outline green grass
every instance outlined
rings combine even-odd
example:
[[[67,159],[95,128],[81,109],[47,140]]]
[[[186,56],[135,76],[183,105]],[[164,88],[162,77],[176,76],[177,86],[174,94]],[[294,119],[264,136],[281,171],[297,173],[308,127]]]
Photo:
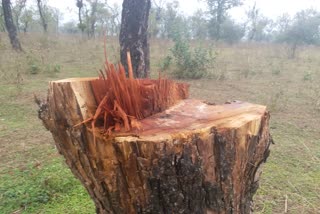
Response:
[[[298,213],[303,210],[308,210],[308,212],[315,213],[318,211],[318,206],[320,198],[320,167],[319,163],[320,157],[320,140],[316,140],[317,136],[313,136],[308,133],[304,133],[298,128],[290,124],[278,124],[274,123],[273,137],[276,143],[272,148],[271,156],[264,168],[261,181],[261,185],[256,196],[259,213],[279,213],[284,211],[285,198],[288,197],[288,204],[291,213]],[[309,142],[309,139],[314,139],[314,142]]]
[[[296,59],[287,59],[286,46],[276,45],[250,44],[226,45],[220,44],[213,46],[217,56],[211,79],[190,80],[192,97],[218,103],[222,103],[228,100],[242,100],[267,105],[271,113],[271,131],[276,144],[271,146],[271,154],[263,168],[259,190],[255,196],[255,214],[284,213],[285,201],[288,205],[288,213],[317,213],[320,202],[320,87],[320,47],[306,47],[299,49]],[[56,151],[51,134],[45,130],[37,116],[37,107],[33,102],[33,93],[41,97],[46,97],[48,81],[71,77],[95,76],[103,61],[103,39],[87,40],[63,36],[45,38],[41,35],[27,35],[22,37],[22,43],[27,53],[19,54],[12,51],[5,35],[1,35],[2,41],[0,48],[0,202],[0,213],[62,213],[95,213],[94,206],[86,191],[63,162],[63,158]],[[151,43],[151,66],[152,76],[156,76],[161,61],[168,53],[171,42],[154,39]],[[118,58],[118,42],[116,38],[108,38],[108,55],[114,63]],[[35,65],[39,67],[38,74],[30,74],[30,66]],[[47,68],[54,65],[60,65],[59,73]]]
[[[10,213],[19,210],[23,213],[93,213],[94,208],[93,203],[79,181],[73,177],[69,170],[62,161],[62,158],[58,157],[54,157],[43,162],[38,161],[29,163],[25,166],[18,168],[7,169],[1,173],[0,180],[0,213]],[[48,155],[51,156],[56,152],[52,150]],[[24,157],[16,157],[20,159]]]

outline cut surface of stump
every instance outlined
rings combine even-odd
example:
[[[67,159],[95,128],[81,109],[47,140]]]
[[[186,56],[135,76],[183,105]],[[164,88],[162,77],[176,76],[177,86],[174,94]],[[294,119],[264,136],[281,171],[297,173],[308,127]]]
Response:
[[[252,208],[252,198],[258,187],[261,164],[265,162],[269,154],[269,146],[272,141],[269,132],[269,114],[264,106],[237,101],[222,105],[209,105],[201,101],[192,99],[183,99],[167,109],[161,112],[139,120],[139,129],[114,131],[110,134],[105,134],[103,124],[98,124],[94,130],[89,123],[74,127],[94,115],[98,105],[92,84],[96,78],[78,78],[51,82],[49,87],[48,101],[45,106],[41,109],[40,116],[47,128],[51,131],[58,149],[65,159],[67,164],[76,177],[80,180],[87,190],[95,204],[97,213],[235,213],[250,213]]]

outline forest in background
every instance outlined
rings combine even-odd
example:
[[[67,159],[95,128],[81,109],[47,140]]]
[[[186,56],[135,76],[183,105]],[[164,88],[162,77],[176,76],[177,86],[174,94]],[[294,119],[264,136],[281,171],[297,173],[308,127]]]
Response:
[[[294,15],[284,14],[278,17],[272,19],[265,16],[254,2],[246,11],[246,18],[241,21],[233,19],[229,14],[230,9],[237,7],[243,7],[243,0],[232,0],[228,1],[214,0],[206,0],[207,9],[200,9],[189,16],[181,12],[179,2],[175,0],[154,0],[151,7],[149,19],[149,37],[156,38],[172,39],[178,33],[187,39],[200,40],[217,40],[231,43],[249,41],[262,42],[283,43],[292,44],[293,47],[304,44],[311,45],[320,45],[320,12],[312,8],[299,11]],[[69,16],[58,9],[50,6],[44,1],[38,0],[31,3],[26,0],[17,0],[12,2],[12,10],[14,22],[19,32],[39,32],[44,31],[53,34],[80,34],[90,38],[106,34],[110,36],[119,36],[121,20],[121,5],[117,3],[111,4],[103,0],[78,0],[74,1],[74,6],[78,12],[78,21],[72,21],[62,22],[63,17]],[[5,32],[4,16],[0,5],[0,32]]]

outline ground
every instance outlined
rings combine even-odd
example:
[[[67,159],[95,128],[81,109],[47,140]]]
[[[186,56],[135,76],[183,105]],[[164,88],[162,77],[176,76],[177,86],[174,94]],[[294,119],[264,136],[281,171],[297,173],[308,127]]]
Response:
[[[205,100],[219,104],[231,100],[241,100],[266,105],[271,113],[271,130],[275,143],[271,148],[271,154],[263,169],[259,189],[254,199],[255,213],[284,213],[287,202],[288,213],[317,213],[320,202],[320,57],[320,47],[300,47],[295,59],[288,59],[287,46],[264,44],[239,44],[235,45],[219,44],[201,44],[214,49],[216,53],[215,65],[209,78],[195,80],[183,80],[191,83],[191,97]],[[103,39],[88,40],[69,36],[46,36],[33,34],[20,35],[25,53],[19,54],[11,50],[5,34],[0,34],[0,198],[0,213],[94,213],[93,203],[82,186],[74,177],[55,148],[51,134],[45,130],[37,116],[37,107],[34,103],[33,95],[45,98],[49,81],[69,77],[96,76],[103,63]],[[172,44],[168,41],[152,40],[151,45],[152,75],[157,76],[161,59],[165,57]],[[116,62],[119,58],[118,40],[114,38],[108,38],[107,48],[111,61]]]

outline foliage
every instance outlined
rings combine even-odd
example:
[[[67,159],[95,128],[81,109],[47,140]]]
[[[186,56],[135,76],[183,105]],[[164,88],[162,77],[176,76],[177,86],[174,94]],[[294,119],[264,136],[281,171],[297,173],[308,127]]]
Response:
[[[213,38],[217,40],[220,40],[221,36],[221,26],[225,19],[229,10],[242,4],[242,0],[206,0],[208,7],[209,11],[207,12],[211,15],[210,24],[210,34],[211,38]]]
[[[3,12],[2,6],[0,3],[0,32],[5,32],[5,24]]]
[[[165,57],[160,63],[160,68],[162,72],[167,71],[170,67],[170,66],[172,63],[172,57],[169,55]]]
[[[204,48],[198,47],[192,50],[189,44],[186,39],[182,38],[182,37],[178,32],[174,38],[174,46],[170,49],[171,55],[166,58],[163,64],[165,68],[173,61],[174,65],[175,65],[174,69],[171,73],[177,78],[183,78],[198,79],[207,76],[209,73],[209,71],[212,66],[214,61],[214,57],[212,51]]]
[[[310,71],[305,71],[304,73],[303,80],[306,81],[312,81],[312,72]]]
[[[32,8],[30,9],[25,9],[22,13],[20,18],[20,22],[19,24],[20,28],[19,28],[20,30],[22,26],[22,30],[26,33],[28,30],[30,26],[30,25],[33,21],[34,13],[35,13],[33,9]]]
[[[57,64],[48,64],[46,67],[46,72],[50,74],[54,74],[62,72],[61,71],[61,65]]]
[[[272,20],[262,15],[259,8],[256,7],[256,3],[254,3],[253,7],[246,11],[247,18],[246,25],[246,36],[248,41],[267,41],[269,40],[272,33],[273,28],[274,28]]]
[[[277,21],[279,22],[278,26],[281,26],[276,37],[276,41],[281,42],[286,42],[293,45],[309,44],[313,44],[317,45],[320,44],[320,13],[312,9],[306,9],[308,10],[303,10],[297,13],[293,19],[289,20],[282,17],[282,18]]]
[[[33,75],[38,74],[42,72],[44,72],[51,75],[53,74],[60,73],[61,71],[61,65],[56,63],[57,64],[45,64],[38,59],[38,58],[31,54],[30,54],[26,56],[27,60],[27,69],[28,73]]]
[[[69,34],[75,34],[79,33],[79,29],[81,29],[80,25],[79,27],[80,24],[77,25],[74,21],[70,21],[65,23],[60,27],[61,32]]]
[[[31,55],[28,55],[27,58],[28,68],[28,72],[31,74],[37,74],[41,72],[41,63],[38,59]]]
[[[221,24],[221,40],[231,44],[234,43],[239,42],[243,37],[245,33],[245,27],[237,23],[229,17],[227,17],[225,21]]]
[[[120,31],[120,6],[116,3],[109,5],[108,2],[100,0],[85,0],[82,5],[83,9],[80,14],[82,20],[83,18],[82,24],[80,24],[80,19],[78,26],[80,30],[86,30],[88,37],[92,37],[96,36],[97,31],[101,35],[108,34],[106,35],[117,36]]]
[[[24,10],[26,6],[26,0],[16,0],[15,3],[15,4],[12,9],[13,16],[15,20],[15,24],[17,28],[18,31],[20,31],[20,20],[22,13]]]
[[[191,32],[191,37],[193,38],[200,39],[204,39],[208,38],[208,30],[207,32],[208,27],[208,23],[206,19],[206,15],[204,11],[200,10],[198,10],[189,18],[191,23],[189,28]]]

